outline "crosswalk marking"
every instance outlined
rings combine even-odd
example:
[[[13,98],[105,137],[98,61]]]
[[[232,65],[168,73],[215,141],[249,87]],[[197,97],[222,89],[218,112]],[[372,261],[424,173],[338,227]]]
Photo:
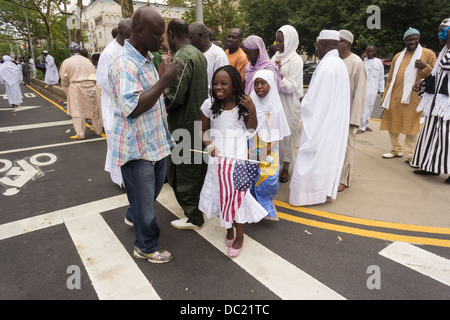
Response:
[[[153,300],[160,300],[160,298],[148,280],[111,229],[100,214],[91,214],[82,218],[70,219],[65,219],[65,224],[87,271],[98,296],[100,300],[122,300],[126,299]]]
[[[317,300],[321,299],[334,300],[346,299],[323,284],[262,245],[246,235],[241,255],[233,260],[235,262],[247,272],[263,284],[282,299],[287,300],[295,300],[299,299]],[[218,219],[206,219],[205,223],[200,229],[196,230],[199,234],[211,243],[219,250],[226,254],[228,249],[224,243],[225,231],[220,225]],[[170,211],[180,218],[184,217],[183,211],[179,206],[174,196],[171,187],[165,184],[157,200]]]
[[[60,143],[36,146],[17,149],[6,150],[4,151],[0,151],[0,155],[5,154],[15,153],[19,152],[36,150],[50,148],[64,146],[70,146],[76,144],[87,143],[100,141],[104,141],[105,140],[102,136],[101,138],[95,138],[72,141],[71,141]]]
[[[444,258],[410,244],[402,242],[395,242],[379,252],[379,254],[385,257],[412,269],[436,280],[449,286],[450,286],[450,260]]]
[[[104,212],[128,205],[128,201],[125,194],[116,196],[76,206],[36,216],[0,225],[0,240],[20,235],[26,233],[64,223],[63,216],[67,219],[81,218],[83,216],[92,214],[92,212]]]
[[[60,224],[65,223],[81,258],[87,270],[100,299],[160,299],[134,261],[103,219],[98,213],[104,212],[128,205],[126,194],[121,195],[84,204],[13,222],[0,225],[0,240]],[[254,240],[246,235],[245,240],[245,247],[241,256],[233,260],[247,272],[283,299],[344,299],[343,297]],[[196,231],[224,254],[228,254],[224,242],[225,230],[221,228],[217,219],[207,219],[204,226]],[[157,200],[171,212],[179,217],[183,217],[183,213],[176,200],[171,188],[166,184]]]
[[[34,124],[23,125],[4,127],[0,127],[0,132],[12,132],[21,130],[25,130],[41,128],[57,126],[68,125],[72,124],[74,122],[71,120],[63,120],[61,121],[57,121],[40,123]]]

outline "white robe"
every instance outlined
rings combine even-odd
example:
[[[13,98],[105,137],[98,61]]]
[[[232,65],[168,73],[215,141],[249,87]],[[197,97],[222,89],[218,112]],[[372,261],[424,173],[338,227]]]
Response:
[[[279,61],[281,66],[280,71],[282,76],[280,96],[286,117],[288,121],[291,135],[284,138],[280,143],[280,164],[283,165],[283,162],[291,163],[294,159],[296,148],[298,144],[299,128],[301,117],[301,107],[300,98],[304,96],[303,81],[303,59],[298,55],[296,51],[299,45],[299,38],[296,29],[291,26],[287,25],[280,28],[277,32],[282,32],[284,37],[284,50],[282,53],[278,51],[270,60],[274,62]]]
[[[96,76],[97,84],[102,88],[101,101],[101,108],[104,128],[107,141],[107,151],[104,171],[110,172],[112,181],[120,186],[124,185],[120,167],[112,168],[110,162],[112,149],[111,134],[113,128],[114,116],[112,101],[112,89],[108,80],[108,71],[112,60],[115,56],[123,48],[115,39],[109,43],[101,53],[97,67]]]
[[[6,92],[8,99],[9,105],[20,105],[22,102],[22,96],[20,86],[20,82],[22,78],[21,66],[15,64],[9,56],[5,56],[2,58],[6,61],[0,65],[0,74],[2,79],[5,86]]]
[[[54,85],[58,83],[59,81],[59,75],[58,70],[53,57],[52,56],[48,54],[45,59],[46,63],[46,71],[44,81],[47,85]]]
[[[376,58],[371,59],[365,58],[364,63],[367,74],[366,96],[364,110],[362,115],[361,124],[361,130],[365,131],[369,124],[369,120],[371,116],[378,92],[383,93],[385,84],[384,77],[384,67],[382,62],[380,59]]]
[[[218,68],[222,66],[229,65],[229,61],[227,56],[223,49],[214,44],[212,44],[210,48],[205,52],[203,53],[207,61],[207,65],[208,87],[208,97],[212,96],[211,95],[211,91],[212,85],[211,86],[212,78],[214,73]]]
[[[335,200],[346,150],[348,134],[350,107],[350,88],[348,71],[344,63],[340,58],[337,50],[332,50],[323,57],[312,78],[309,88],[302,101],[302,131],[300,137],[300,143],[290,185],[289,203],[296,206],[311,205],[326,202],[328,196]]]

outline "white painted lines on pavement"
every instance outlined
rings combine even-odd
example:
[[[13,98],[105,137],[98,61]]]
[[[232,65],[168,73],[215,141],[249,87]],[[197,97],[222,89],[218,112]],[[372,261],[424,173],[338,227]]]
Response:
[[[103,212],[128,205],[126,194],[120,195],[88,203],[36,216],[16,221],[0,225],[0,240],[5,239],[41,229],[64,223],[64,219],[69,219],[82,218],[87,215],[100,212]]]
[[[327,300],[340,300],[345,298],[323,284],[251,238],[246,235],[244,241],[244,245],[241,255],[232,260],[282,299],[289,300],[305,299],[312,300],[326,299]],[[228,248],[224,245],[225,233],[224,228],[220,227],[218,219],[206,219],[204,225],[196,231],[219,250],[226,254]],[[180,218],[184,217],[183,211],[178,204],[171,188],[165,184],[157,200],[170,211]]]
[[[0,225],[0,240],[60,224],[65,224],[87,271],[99,298],[111,300],[118,299],[160,299],[156,292],[126,250],[101,216],[100,213],[128,205],[127,196],[123,194],[118,196],[92,202],[13,222]]]
[[[102,138],[94,138],[90,139],[86,139],[82,140],[71,141],[60,143],[51,144],[39,146],[30,147],[24,148],[7,150],[3,151],[0,151],[0,155],[2,154],[6,154],[19,152],[26,151],[36,150],[48,148],[49,148],[72,145],[82,143],[87,143],[99,141],[103,141],[106,139]]]
[[[0,110],[1,111],[18,112],[33,109],[41,107],[39,106],[19,106],[16,108],[10,108],[6,109],[2,108]]]
[[[429,277],[449,286],[450,286],[450,260],[444,258],[408,243],[400,242],[395,242],[379,252],[379,254]]]
[[[92,214],[81,219],[73,219],[65,220],[65,224],[69,232],[87,271],[97,294],[100,300],[124,300],[128,299],[151,300],[159,300],[160,298],[148,280],[139,268],[105,221],[99,214]]]
[[[66,120],[62,121],[58,121],[41,123],[24,125],[5,127],[0,127],[0,132],[12,132],[21,130],[36,129],[48,127],[59,126],[66,125],[70,125],[72,124],[72,120]]]

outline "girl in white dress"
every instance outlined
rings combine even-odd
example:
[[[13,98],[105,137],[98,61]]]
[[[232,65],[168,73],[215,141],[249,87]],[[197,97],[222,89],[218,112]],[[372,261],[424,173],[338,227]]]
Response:
[[[243,224],[258,222],[267,215],[267,211],[252,197],[250,190],[246,192],[241,205],[232,219],[222,214],[220,202],[220,191],[217,155],[233,158],[248,159],[247,139],[252,135],[248,130],[257,128],[257,119],[255,107],[250,97],[244,94],[242,81],[239,73],[234,67],[227,65],[216,70],[212,79],[212,99],[206,99],[201,108],[201,113],[203,141],[209,154],[208,161],[208,169],[200,196],[199,208],[209,218],[220,216],[220,225],[227,229],[225,244],[229,247],[228,256],[233,257],[238,256],[243,244]],[[233,221],[236,228],[236,235],[234,234]]]

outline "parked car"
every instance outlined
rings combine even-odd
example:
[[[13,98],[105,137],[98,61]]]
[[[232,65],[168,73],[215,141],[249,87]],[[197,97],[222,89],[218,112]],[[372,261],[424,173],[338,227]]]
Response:
[[[392,59],[380,59],[385,67],[388,66],[390,66],[392,61]]]
[[[309,65],[303,72],[303,85],[309,85],[311,78],[317,66],[317,64],[311,64],[313,65]]]

